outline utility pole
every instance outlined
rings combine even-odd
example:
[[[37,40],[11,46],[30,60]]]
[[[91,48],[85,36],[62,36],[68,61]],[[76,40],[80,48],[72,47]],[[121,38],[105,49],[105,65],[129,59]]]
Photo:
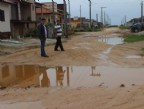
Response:
[[[81,16],[81,4],[80,6],[80,30],[82,25]]]
[[[63,0],[64,4],[64,34],[66,38],[68,38],[67,29],[67,13],[66,2],[67,1]]]
[[[70,0],[68,0],[69,8],[69,24],[71,24],[71,16],[70,5]]]
[[[105,7],[101,7],[101,22],[103,25],[103,8],[107,8]]]
[[[55,14],[54,10],[55,12],[54,7],[54,1],[52,0],[52,19],[53,17],[52,25],[52,29],[53,33],[52,34],[54,38],[54,34],[55,24]]]
[[[52,12],[53,20],[53,24],[55,24],[55,13],[54,10],[55,12],[54,7],[54,1],[52,0]]]
[[[106,14],[104,10],[104,27],[106,24]]]
[[[141,22],[143,22],[143,1],[141,1]]]
[[[89,11],[90,23],[90,30],[92,26],[91,17],[91,0],[87,0],[89,1]]]
[[[98,14],[96,14],[96,20],[98,23],[99,18],[98,20]]]
[[[127,26],[127,17],[125,15],[125,26]]]

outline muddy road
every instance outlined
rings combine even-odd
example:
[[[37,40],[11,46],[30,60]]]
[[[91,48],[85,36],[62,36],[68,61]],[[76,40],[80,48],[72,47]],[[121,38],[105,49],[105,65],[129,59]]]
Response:
[[[140,54],[142,54],[142,48],[144,48],[144,41],[132,43],[124,43],[122,35],[128,33],[128,31],[123,31],[116,28],[110,28],[100,32],[95,32],[81,33],[78,35],[73,36],[62,43],[66,51],[54,51],[54,46],[49,39],[46,48],[49,57],[41,57],[39,50],[39,42],[37,41],[36,45],[24,46],[15,48],[9,47],[0,51],[6,51],[12,54],[0,56],[0,109],[144,109],[144,84],[143,80],[144,74],[144,57]]]
[[[122,34],[121,30],[120,30],[116,28],[111,28],[106,30],[102,32],[92,33],[94,32],[88,33],[80,33],[83,35],[77,35],[72,37],[65,42],[63,44],[66,51],[63,52],[59,51],[54,51],[54,47],[55,46],[51,45],[46,46],[46,51],[49,56],[50,57],[46,58],[40,56],[39,47],[30,49],[27,49],[21,48],[25,50],[21,50],[13,53],[9,55],[3,56],[0,57],[0,62],[3,63],[15,63],[32,64],[36,64],[50,66],[76,66],[78,65],[83,66],[87,66],[108,65],[112,65],[136,67],[140,67],[144,66],[144,62],[142,57],[140,56],[141,52],[141,48],[143,48],[144,47],[144,43],[143,42],[129,43],[125,43],[125,44],[121,41],[124,40],[120,37],[124,34]]]

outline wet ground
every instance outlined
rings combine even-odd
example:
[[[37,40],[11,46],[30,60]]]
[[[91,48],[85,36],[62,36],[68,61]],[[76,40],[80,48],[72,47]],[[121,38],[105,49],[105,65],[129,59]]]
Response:
[[[31,87],[68,87],[72,88],[85,87],[109,87],[107,88],[114,87],[119,87],[122,83],[126,86],[139,85],[144,84],[143,78],[144,76],[144,68],[126,68],[116,67],[96,66],[64,66],[50,67],[34,65],[4,65],[0,67],[0,83],[1,87],[9,87],[7,86],[14,87],[22,87],[26,88]]]
[[[107,63],[112,63],[110,64],[114,66],[57,66],[51,67],[47,66],[31,65],[25,65],[23,64],[19,65],[11,64],[1,65],[0,68],[0,86],[3,87],[55,87],[68,87],[72,88],[85,87],[119,87],[122,83],[126,86],[131,86],[137,84],[144,84],[143,80],[144,72],[144,68],[127,68],[119,67],[114,63],[111,62],[108,58],[108,54],[110,53],[114,46],[125,43],[123,42],[123,37],[115,37],[111,34],[112,35],[108,36],[103,35],[96,39],[99,43],[100,42],[112,45],[111,46],[101,53],[100,53],[98,58],[104,62]],[[87,42],[83,43],[79,43],[76,45],[81,46],[87,46],[91,44]],[[132,56],[128,56],[125,58],[141,58],[141,56],[131,55]],[[77,49],[80,47],[74,47],[71,49]],[[87,49],[91,49],[88,46]]]
[[[1,49],[1,52],[5,50],[11,53],[11,54],[0,56],[0,109],[32,109],[30,108],[39,109],[96,109],[94,108],[103,109],[137,109],[135,108],[144,109],[144,99],[143,95],[144,89],[144,83],[143,79],[144,73],[144,58],[139,55],[143,53],[142,48],[144,48],[144,42],[128,43],[123,43],[123,38],[119,36],[121,36],[121,31],[117,28],[110,28],[102,32],[94,32],[82,33],[81,35],[75,36],[70,39],[66,40],[66,43],[63,43],[65,50],[64,52],[59,51],[55,52],[54,50],[54,45],[49,46],[50,43],[54,44],[55,40],[48,40],[46,50],[49,56],[48,58],[41,57],[39,53],[39,40],[34,39],[22,41],[24,43],[10,42],[6,45],[13,45],[8,48]],[[17,48],[12,49],[14,45]],[[5,45],[5,41],[1,46]]]

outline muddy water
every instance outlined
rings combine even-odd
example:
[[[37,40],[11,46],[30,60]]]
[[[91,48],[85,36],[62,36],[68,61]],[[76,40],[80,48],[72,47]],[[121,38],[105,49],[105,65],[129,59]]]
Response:
[[[101,37],[97,40],[100,42],[102,42],[113,45],[123,44],[123,38],[121,37],[108,37],[102,36],[104,37]]]
[[[110,65],[114,65],[117,66],[115,63],[111,62],[108,58],[108,54],[110,53],[114,46],[118,45],[119,44],[123,44],[124,43],[123,40],[125,40],[121,37],[113,37],[107,36],[109,37],[105,36],[100,36],[102,37],[99,37],[97,41],[100,42],[101,42],[112,45],[111,47],[110,47],[106,50],[101,53],[100,53],[98,58],[102,61],[102,63],[109,65],[110,63]],[[111,36],[113,36],[112,34]]]
[[[63,66],[65,67],[60,66],[56,67],[49,67],[33,65],[1,65],[0,68],[0,86],[7,87],[56,87],[68,87],[72,88],[85,87],[110,87],[108,88],[114,87],[118,87],[122,84],[124,84],[127,88],[127,86],[138,85],[144,84],[143,78],[144,76],[144,68],[126,68],[114,67],[94,66],[68,66],[70,67]]]

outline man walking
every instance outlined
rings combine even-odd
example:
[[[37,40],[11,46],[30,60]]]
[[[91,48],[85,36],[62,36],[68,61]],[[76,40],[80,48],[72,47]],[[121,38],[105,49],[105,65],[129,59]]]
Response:
[[[60,47],[61,51],[64,51],[63,45],[61,40],[62,34],[62,29],[60,25],[56,25],[58,26],[55,26],[55,33],[56,41],[54,50],[57,51],[58,51],[58,47]]]
[[[47,19],[43,18],[42,17],[41,22],[38,26],[39,39],[40,39],[41,46],[40,51],[41,49],[41,56],[44,57],[48,57],[48,56],[45,51],[45,47],[46,39],[48,35],[48,31],[45,25],[46,20]]]

